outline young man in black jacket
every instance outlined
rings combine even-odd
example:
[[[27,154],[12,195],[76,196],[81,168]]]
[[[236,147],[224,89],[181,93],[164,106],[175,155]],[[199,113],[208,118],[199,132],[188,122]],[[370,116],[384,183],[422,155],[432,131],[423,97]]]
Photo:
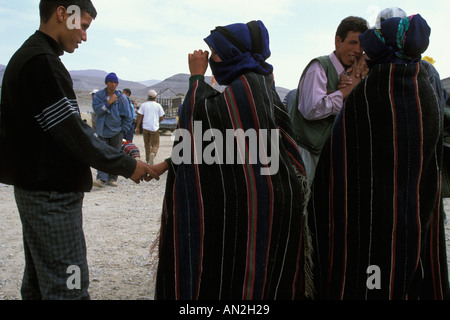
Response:
[[[89,299],[89,279],[85,241],[82,226],[82,205],[84,194],[92,189],[92,175],[90,167],[129,178],[138,183],[144,180],[148,181],[158,177],[147,165],[128,156],[119,150],[113,149],[95,137],[93,131],[81,118],[71,77],[59,58],[64,52],[73,53],[80,43],[87,40],[87,30],[97,13],[90,0],[40,0],[40,29],[28,39],[10,60],[4,74],[0,112],[0,137],[2,145],[8,150],[16,145],[25,150],[26,157],[16,157],[14,152],[2,152],[0,156],[0,182],[13,185],[17,206],[22,220],[25,258],[25,268],[21,291],[22,299]]]

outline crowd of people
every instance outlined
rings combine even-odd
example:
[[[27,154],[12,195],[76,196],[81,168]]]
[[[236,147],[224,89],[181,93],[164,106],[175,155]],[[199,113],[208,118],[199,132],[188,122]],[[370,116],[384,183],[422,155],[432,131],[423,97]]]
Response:
[[[11,58],[4,75],[0,114],[0,139],[6,148],[12,141],[26,147],[31,157],[18,159],[8,152],[0,156],[0,182],[12,185],[23,228],[25,267],[21,290],[22,299],[88,299],[89,274],[82,223],[83,195],[95,185],[117,185],[118,174],[139,183],[167,175],[158,246],[158,263],[155,300],[221,300],[280,299],[284,300],[399,299],[441,300],[450,298],[444,222],[443,198],[448,196],[447,174],[448,118],[447,94],[443,88],[437,70],[421,57],[429,45],[430,27],[421,14],[409,15],[399,8],[389,8],[381,12],[374,28],[361,17],[345,17],[337,27],[334,50],[328,55],[313,58],[299,77],[299,86],[289,94],[285,105],[275,90],[274,67],[266,61],[270,57],[269,32],[261,20],[216,27],[204,40],[209,50],[197,50],[187,55],[190,73],[189,88],[180,112],[172,156],[161,163],[153,163],[159,145],[158,126],[165,113],[155,102],[156,92],[148,91],[149,100],[137,112],[127,92],[117,91],[119,80],[114,72],[107,75],[104,89],[93,93],[93,106],[96,116],[95,131],[81,119],[70,75],[58,57],[64,52],[73,53],[78,44],[86,40],[86,32],[97,13],[90,0],[78,0],[81,11],[81,29],[67,28],[69,0],[40,0],[41,26]],[[146,162],[141,161],[132,144],[133,131],[138,132],[142,123],[144,129]],[[78,286],[68,286],[68,267],[77,266],[82,276]],[[226,87],[221,93],[204,81],[209,66],[218,85]],[[91,167],[98,170],[97,181],[92,181]],[[122,147],[123,138],[130,135],[127,148]]]

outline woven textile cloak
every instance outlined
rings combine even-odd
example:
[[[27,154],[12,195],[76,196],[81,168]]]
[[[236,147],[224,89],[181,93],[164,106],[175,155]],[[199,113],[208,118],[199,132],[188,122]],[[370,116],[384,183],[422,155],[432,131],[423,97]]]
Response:
[[[383,64],[373,67],[368,76],[354,89],[336,120],[331,137],[323,151],[316,173],[309,210],[309,223],[314,245],[314,281],[317,299],[442,299],[448,297],[448,275],[444,229],[440,206],[442,146],[442,112],[421,63],[410,64]]]
[[[156,299],[180,299],[184,300],[201,299],[227,300],[268,299],[291,299],[302,298],[305,292],[303,233],[303,215],[306,202],[306,182],[303,164],[296,144],[292,137],[292,129],[287,112],[274,89],[273,76],[265,76],[250,72],[236,79],[221,94],[202,80],[196,80],[188,92],[181,111],[179,129],[183,129],[183,142],[175,141],[174,148],[185,160],[176,165],[174,153],[168,175],[163,208],[156,290]],[[279,166],[278,170],[268,175],[262,175],[260,170],[273,164],[266,165],[260,151],[269,156],[276,156]],[[248,134],[244,144],[239,148],[233,134],[240,130]],[[250,137],[253,133],[267,135],[267,145]],[[278,147],[271,146],[270,142],[275,132],[279,130]],[[208,164],[207,156],[211,154],[222,160]],[[234,145],[226,141],[227,133],[233,137]],[[203,142],[198,144],[195,140],[203,136]],[[180,142],[189,148],[180,148]],[[209,134],[214,131],[214,138]]]

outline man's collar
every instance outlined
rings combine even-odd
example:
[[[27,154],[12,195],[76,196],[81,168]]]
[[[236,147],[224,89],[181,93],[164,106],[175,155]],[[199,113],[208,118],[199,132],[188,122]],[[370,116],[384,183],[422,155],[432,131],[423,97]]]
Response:
[[[37,29],[36,34],[44,38],[48,43],[54,53],[58,56],[62,56],[64,53],[64,51],[60,44],[53,38],[45,33]]]
[[[338,59],[334,51],[329,55],[329,56],[338,74],[339,75],[340,75],[345,71],[345,67],[342,64]]]

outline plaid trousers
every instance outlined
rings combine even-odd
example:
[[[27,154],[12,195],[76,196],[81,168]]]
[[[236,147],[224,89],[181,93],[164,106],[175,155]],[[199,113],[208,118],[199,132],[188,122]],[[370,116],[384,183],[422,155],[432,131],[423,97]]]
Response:
[[[25,257],[25,267],[21,289],[22,300],[68,300],[89,299],[88,287],[89,283],[89,276],[86,252],[86,244],[82,224],[82,205],[85,193],[79,192],[64,193],[41,191],[30,191],[15,187],[14,192],[16,202],[22,223],[24,251]]]

